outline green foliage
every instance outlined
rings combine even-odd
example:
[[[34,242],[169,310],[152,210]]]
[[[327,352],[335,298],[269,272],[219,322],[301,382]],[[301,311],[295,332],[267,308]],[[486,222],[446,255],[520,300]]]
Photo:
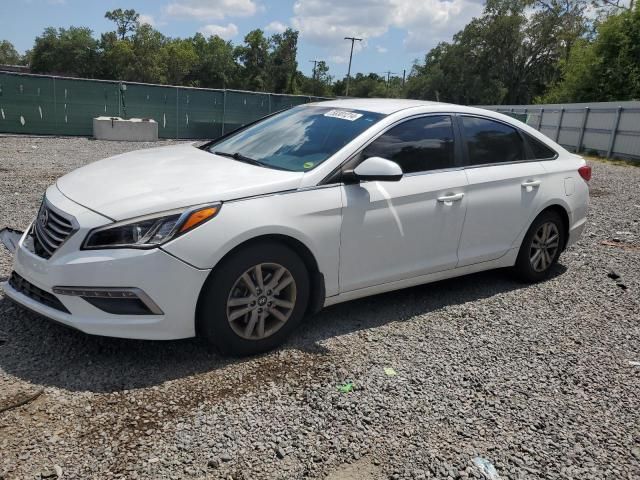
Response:
[[[357,97],[406,97],[466,104],[526,104],[535,101],[556,102],[618,100],[640,97],[640,8],[627,8],[621,0],[487,0],[482,15],[472,20],[448,42],[438,44],[413,66],[406,83],[398,75],[388,78],[375,73],[358,73],[350,79],[349,95]],[[47,28],[35,41],[33,49],[22,60],[9,41],[0,42],[0,63],[16,63],[29,61],[34,72],[156,83],[288,93],[301,93],[319,96],[344,95],[346,91],[346,77],[334,82],[324,61],[318,61],[313,76],[307,77],[297,69],[298,32],[291,29],[268,37],[260,28],[249,32],[239,46],[216,36],[206,37],[200,33],[188,38],[167,38],[148,24],[141,25],[136,10],[114,9],[104,16],[115,23],[115,31],[103,33],[98,42],[87,28]],[[584,14],[591,1],[600,13],[599,21],[595,23]]]
[[[239,59],[242,66],[241,68],[242,88],[254,91],[266,91],[267,83],[267,68],[269,56],[269,42],[262,30],[257,29],[248,33],[244,39],[244,45],[237,47],[236,54]]]
[[[12,43],[6,40],[2,40],[0,43],[0,65],[17,65],[22,63],[22,58],[19,54],[14,47]]]
[[[291,93],[298,93],[300,92],[310,94],[316,96],[329,96],[333,95],[332,85],[331,87],[332,78],[329,74],[329,68],[325,61],[318,61],[313,72],[311,77],[307,77],[301,72],[297,72],[297,78],[296,80],[298,87],[296,91]]]
[[[547,102],[578,102],[628,100],[640,98],[640,10],[637,6],[634,10],[625,10],[620,13],[606,17],[596,28],[597,35],[593,41],[581,40],[575,47],[566,61],[561,64],[562,80],[553,86],[540,100]]]
[[[427,53],[423,64],[415,64],[407,84],[407,95],[411,97],[467,104],[526,104],[542,93],[558,74],[558,63],[567,45],[574,42],[580,34],[568,17],[576,14],[579,9],[561,11],[552,5],[547,8],[531,10],[529,1],[511,0],[489,0],[481,17],[473,19],[462,31],[455,35],[451,43],[442,43]],[[566,30],[564,26],[571,24],[571,31]],[[561,32],[564,40],[557,40]]]
[[[237,85],[239,66],[236,61],[234,47],[232,43],[228,42],[217,36],[210,36],[207,40],[202,34],[198,33],[191,39],[197,59],[195,64],[188,78],[190,83],[196,86],[210,88],[227,88]]]
[[[82,77],[92,77],[96,74],[100,61],[98,49],[98,42],[93,38],[91,29],[73,26],[67,29],[61,28],[57,29],[50,27],[45,29],[42,35],[36,38],[34,46],[30,53],[31,70],[36,73],[56,73]]]
[[[123,10],[120,8],[104,13],[106,18],[116,23],[117,29],[116,31],[122,41],[126,38],[128,33],[134,33],[139,25],[139,19],[140,15],[133,9]]]
[[[275,34],[270,38],[271,50],[269,57],[267,70],[269,74],[268,90],[277,93],[293,93],[296,89],[297,63],[296,59],[297,51],[298,32],[289,28],[281,34]]]

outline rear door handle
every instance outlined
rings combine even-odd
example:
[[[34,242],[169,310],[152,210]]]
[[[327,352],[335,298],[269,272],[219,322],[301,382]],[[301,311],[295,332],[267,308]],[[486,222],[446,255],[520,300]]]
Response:
[[[455,194],[442,196],[437,198],[438,201],[446,204],[451,206],[452,202],[459,201],[463,198],[464,194],[462,193],[459,193]]]
[[[529,180],[522,183],[522,187],[539,187],[541,183],[540,181],[536,180]]]

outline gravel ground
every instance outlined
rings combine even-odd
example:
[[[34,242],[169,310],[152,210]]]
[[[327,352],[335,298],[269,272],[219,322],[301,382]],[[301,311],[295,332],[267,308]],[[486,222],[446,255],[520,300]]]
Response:
[[[0,294],[0,409],[23,399],[27,404],[0,413],[0,478],[231,478],[236,479],[287,478],[370,479],[484,478],[472,459],[479,457],[492,463],[500,478],[640,479],[640,168],[593,161],[592,202],[588,230],[578,244],[563,254],[552,280],[524,287],[500,271],[478,274],[334,306],[309,319],[282,350],[245,360],[220,358],[199,341],[149,342],[92,337],[64,328],[13,305]],[[34,215],[43,191],[58,176],[85,163],[120,152],[152,145],[92,141],[74,138],[57,139],[0,137],[0,224],[23,229]],[[7,280],[12,258],[4,251],[0,253],[0,280]],[[356,388],[343,394],[336,387],[350,381]],[[607,276],[612,270],[621,277],[617,281]]]

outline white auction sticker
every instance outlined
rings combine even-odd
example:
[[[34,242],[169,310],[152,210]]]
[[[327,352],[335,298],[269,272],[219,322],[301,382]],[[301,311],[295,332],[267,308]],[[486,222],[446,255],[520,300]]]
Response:
[[[358,119],[363,116],[362,114],[348,111],[338,110],[334,109],[329,111],[323,115],[327,117],[337,118],[350,121],[354,121]]]

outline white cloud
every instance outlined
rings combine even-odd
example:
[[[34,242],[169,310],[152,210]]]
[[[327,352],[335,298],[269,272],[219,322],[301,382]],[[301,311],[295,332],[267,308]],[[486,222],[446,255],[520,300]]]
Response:
[[[142,24],[147,24],[151,26],[156,26],[157,24],[153,16],[148,14],[140,14],[139,19],[139,23]]]
[[[200,28],[199,32],[206,36],[218,36],[226,40],[230,39],[238,34],[238,28],[234,23],[230,23],[226,26],[220,25],[216,25],[212,24],[206,25]]]
[[[273,21],[268,24],[268,25],[264,27],[264,30],[268,32],[281,33],[282,33],[288,28],[287,25],[281,22],[277,21]]]
[[[482,10],[482,0],[349,0],[297,0],[294,5],[294,16],[291,24],[300,31],[301,38],[314,44],[326,47],[337,54],[348,48],[348,42],[344,41],[344,36],[354,36],[369,39],[380,37],[393,28],[404,30],[406,34],[404,41],[405,49],[411,52],[423,52],[444,39],[448,40],[473,17],[479,15]]]
[[[170,16],[185,18],[194,18],[204,20],[219,20],[229,16],[251,16],[257,12],[258,6],[254,0],[179,0],[171,3],[164,7],[164,13]]]
[[[388,48],[378,45],[375,48],[378,53],[383,54],[388,52]]]

